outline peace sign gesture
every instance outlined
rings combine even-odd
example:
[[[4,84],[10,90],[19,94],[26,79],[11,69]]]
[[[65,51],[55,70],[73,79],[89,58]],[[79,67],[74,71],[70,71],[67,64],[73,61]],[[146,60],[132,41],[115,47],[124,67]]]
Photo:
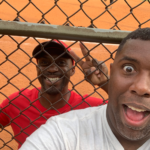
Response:
[[[88,55],[88,51],[82,43],[80,43],[80,47],[83,55],[85,59],[85,61],[81,60],[81,58],[75,54],[75,52],[71,50],[70,53],[71,55],[78,64],[79,64],[83,71],[84,72],[86,81],[87,81],[92,84],[100,86],[107,82],[109,79],[108,75],[108,71],[107,67],[104,62],[100,61],[97,60],[93,58],[93,59]],[[106,83],[103,87],[102,85],[102,89],[106,91],[107,93],[108,91],[107,92],[108,88]]]

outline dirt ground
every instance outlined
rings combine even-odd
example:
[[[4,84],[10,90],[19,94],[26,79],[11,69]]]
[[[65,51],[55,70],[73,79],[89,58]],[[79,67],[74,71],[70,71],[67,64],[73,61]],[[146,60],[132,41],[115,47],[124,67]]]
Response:
[[[25,66],[29,61],[29,56],[31,56],[33,48],[38,44],[33,38],[24,39],[26,37],[12,37],[18,42],[13,42],[15,41],[11,38],[5,35],[0,40],[0,63],[4,62],[6,59],[5,53],[8,57],[9,61],[7,61],[0,66],[0,71],[3,73],[0,73],[1,84],[0,85],[1,89],[0,94],[0,103],[8,96],[18,90],[17,88],[24,88],[29,86],[30,81],[24,76],[26,75],[32,80],[36,78],[36,71],[34,63],[30,63],[26,66]],[[92,50],[90,54],[95,58],[99,60],[103,60],[110,59],[106,62],[107,68],[113,61],[110,56],[111,52],[115,51],[118,45],[108,44],[104,46],[110,51],[109,53],[102,45],[98,46]],[[1,132],[0,130],[0,150],[4,143],[8,143],[1,149],[6,150],[12,149],[17,150],[17,144],[12,138],[13,133],[11,127],[7,127]],[[105,7],[100,0],[90,0],[84,4],[83,8],[85,11],[92,19],[97,17],[100,13],[104,11]],[[20,16],[22,16],[26,21],[31,22],[38,22],[41,18],[42,14],[32,5],[34,4],[29,4],[27,8],[20,12]],[[131,11],[127,5],[123,0],[119,0],[109,10],[115,17],[118,20],[127,15]],[[58,8],[59,7],[55,7],[51,12],[46,14],[45,17],[51,24],[61,25],[65,23],[66,18]],[[70,1],[66,0],[59,0],[58,4],[68,16],[70,16],[79,9],[79,1],[75,0]],[[138,19],[142,23],[149,19],[150,5],[147,1],[140,6],[133,10],[134,14]],[[115,21],[107,11],[103,16],[95,20],[94,23],[98,28],[107,29],[111,28],[114,25]],[[0,6],[0,18],[4,20],[13,20],[16,16],[16,11],[11,8],[5,1]],[[119,28],[123,30],[127,30],[131,31],[137,28],[139,24],[133,17],[131,14],[126,19],[118,23]],[[70,18],[70,21],[76,26],[84,26],[86,27],[90,25],[90,19],[87,18],[81,10],[77,14]],[[46,12],[54,5],[54,0],[32,0],[32,1],[41,11]],[[94,88],[89,84],[87,82],[83,81],[74,88],[83,95],[86,94],[90,94],[94,92]],[[20,11],[24,6],[28,4],[28,0],[21,0],[21,2],[18,0],[7,0],[13,7]],[[76,74],[71,78],[72,84],[76,84],[84,79],[83,73],[76,67]],[[70,47],[81,57],[83,56],[77,43]],[[131,7],[134,7],[142,1],[138,0],[129,1]],[[107,94],[100,89],[96,90],[103,96],[101,98],[107,99],[108,98]],[[85,43],[88,49],[91,49],[99,43]],[[37,87],[41,86],[37,80],[32,83]],[[142,27],[150,27],[150,22],[146,22]],[[74,41],[65,41],[66,45],[71,45]],[[18,68],[14,65],[16,65],[20,68],[22,68],[21,71],[22,74],[18,74]],[[12,78],[7,85],[7,78],[3,76],[6,75],[9,79]],[[95,92],[92,96],[97,97],[101,96]],[[44,39],[36,39],[40,42],[46,41]],[[70,82],[69,87],[72,90],[72,86]],[[105,1],[107,5],[110,1]],[[18,48],[18,43],[21,43]],[[33,85],[28,88],[33,88]],[[21,42],[24,40],[25,40],[22,44]],[[34,58],[32,62],[35,62]],[[2,52],[4,50],[5,54]]]

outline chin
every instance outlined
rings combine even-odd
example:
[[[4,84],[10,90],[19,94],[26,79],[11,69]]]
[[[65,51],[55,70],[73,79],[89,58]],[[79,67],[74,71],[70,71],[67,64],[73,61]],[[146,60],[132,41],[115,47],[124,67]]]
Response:
[[[150,134],[150,129],[145,128],[147,129],[137,130],[133,129],[125,125],[124,126],[118,125],[117,124],[117,128],[120,135],[126,139],[130,141],[136,141],[141,140],[148,137]]]
[[[44,89],[45,93],[49,94],[50,95],[55,95],[61,92],[60,89],[55,88],[57,87],[51,86],[53,87],[45,88]]]
[[[56,95],[60,93],[61,91],[55,89],[51,89],[45,92],[48,94],[51,95]]]

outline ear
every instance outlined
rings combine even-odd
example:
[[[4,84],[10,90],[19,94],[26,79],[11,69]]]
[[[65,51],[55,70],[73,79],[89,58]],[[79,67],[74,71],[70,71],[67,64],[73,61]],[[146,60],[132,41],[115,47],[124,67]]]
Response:
[[[70,76],[73,76],[75,73],[75,66],[73,66],[73,67],[70,71]]]

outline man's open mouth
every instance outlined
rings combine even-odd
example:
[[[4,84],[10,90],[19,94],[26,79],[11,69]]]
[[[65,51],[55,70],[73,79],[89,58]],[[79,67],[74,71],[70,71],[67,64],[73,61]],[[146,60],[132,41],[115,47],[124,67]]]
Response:
[[[123,106],[126,118],[129,123],[133,125],[139,125],[143,123],[144,122],[146,121],[150,114],[150,110],[147,109],[147,108],[135,106],[136,105],[132,106],[134,105],[127,105],[123,104]]]

